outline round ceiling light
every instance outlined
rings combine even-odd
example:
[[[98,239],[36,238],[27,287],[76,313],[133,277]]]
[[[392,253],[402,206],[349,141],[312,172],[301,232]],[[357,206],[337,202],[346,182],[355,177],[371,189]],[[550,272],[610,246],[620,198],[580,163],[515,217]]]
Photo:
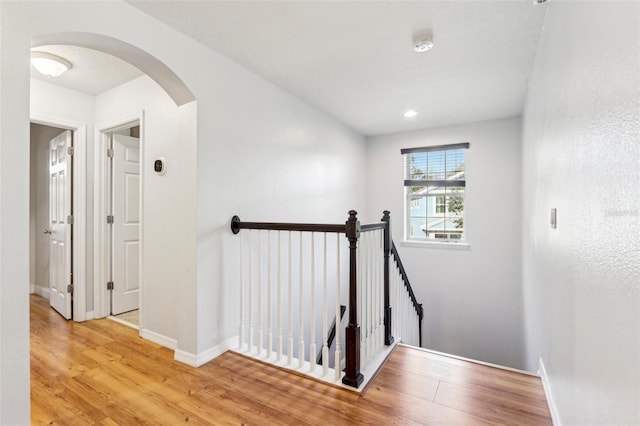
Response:
[[[402,115],[406,118],[412,118],[417,116],[417,111],[413,110],[414,109],[409,109]]]
[[[63,58],[49,53],[35,51],[31,53],[31,62],[38,72],[48,77],[57,77],[68,70],[72,67],[71,63]]]
[[[432,49],[434,45],[433,38],[431,34],[424,34],[420,35],[416,35],[413,39],[414,51],[420,53],[428,51]]]

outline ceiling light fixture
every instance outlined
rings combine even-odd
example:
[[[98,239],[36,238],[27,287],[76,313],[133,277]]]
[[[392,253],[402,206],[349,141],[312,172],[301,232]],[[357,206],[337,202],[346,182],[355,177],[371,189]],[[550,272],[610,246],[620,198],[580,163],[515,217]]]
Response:
[[[412,118],[417,116],[417,111],[413,110],[414,109],[409,109],[402,115],[406,118]]]
[[[72,67],[71,63],[63,58],[55,55],[43,52],[37,52],[35,51],[31,53],[31,62],[38,72],[50,78],[53,77],[57,77],[68,70]]]
[[[415,35],[413,39],[414,51],[420,53],[428,51],[432,49],[434,45],[433,38],[432,34],[428,33],[419,34]]]

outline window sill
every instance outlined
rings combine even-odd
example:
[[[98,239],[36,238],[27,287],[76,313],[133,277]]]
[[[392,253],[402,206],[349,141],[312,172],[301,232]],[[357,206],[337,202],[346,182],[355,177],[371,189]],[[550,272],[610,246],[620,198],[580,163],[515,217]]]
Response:
[[[468,243],[464,242],[448,242],[426,241],[422,241],[406,240],[401,242],[401,246],[409,247],[432,248],[436,249],[459,250],[470,250],[472,246]]]

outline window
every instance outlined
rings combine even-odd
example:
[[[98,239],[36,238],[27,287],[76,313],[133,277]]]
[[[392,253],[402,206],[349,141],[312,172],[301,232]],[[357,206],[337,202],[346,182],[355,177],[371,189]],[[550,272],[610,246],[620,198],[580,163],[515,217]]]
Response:
[[[436,213],[445,213],[446,207],[446,197],[442,196],[437,196],[436,199]]]
[[[464,199],[466,183],[465,176],[465,152],[469,147],[469,143],[458,144],[406,149],[401,150],[404,161],[404,180],[406,207],[406,235],[408,240],[421,241],[464,241]]]

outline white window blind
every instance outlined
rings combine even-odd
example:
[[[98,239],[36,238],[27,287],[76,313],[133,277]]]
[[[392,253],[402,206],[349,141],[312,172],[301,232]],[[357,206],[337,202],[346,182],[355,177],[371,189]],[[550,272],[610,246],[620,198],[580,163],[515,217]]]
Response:
[[[407,214],[406,219],[406,231],[407,239],[411,240],[464,241],[464,199],[466,183],[465,172],[465,152],[469,147],[469,143],[458,144],[402,149],[404,165],[404,182]]]

